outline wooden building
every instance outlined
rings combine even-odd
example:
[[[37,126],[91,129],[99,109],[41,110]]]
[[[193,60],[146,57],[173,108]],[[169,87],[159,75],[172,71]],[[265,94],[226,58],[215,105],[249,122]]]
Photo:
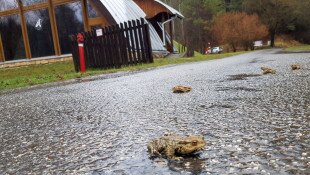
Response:
[[[174,51],[174,47],[173,43],[174,37],[174,21],[176,18],[183,19],[184,17],[180,12],[159,0],[134,0],[139,6],[146,14],[146,18],[152,25],[161,38],[166,48],[170,53]],[[168,33],[165,32],[167,31],[165,28],[166,24],[168,29]]]
[[[55,56],[66,54],[70,54],[71,50],[69,42],[68,35],[84,31],[88,31],[100,27],[116,24],[130,20],[145,18],[152,24],[150,28],[152,47],[154,51],[162,52],[173,51],[173,49],[165,47],[167,42],[163,43],[166,39],[165,33],[161,27],[164,22],[175,17],[183,18],[182,15],[170,7],[158,0],[67,0],[0,0],[0,62],[22,59],[28,59],[40,57]],[[172,38],[172,27],[170,27],[170,35]]]

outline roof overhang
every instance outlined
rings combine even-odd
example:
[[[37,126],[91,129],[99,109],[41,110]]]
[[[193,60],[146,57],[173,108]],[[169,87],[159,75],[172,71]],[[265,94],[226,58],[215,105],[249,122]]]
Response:
[[[109,24],[109,25],[113,25],[118,24],[129,21],[140,19],[142,18],[145,19],[146,15],[142,9],[132,0],[92,0],[97,7],[100,12],[101,15],[106,18]],[[152,47],[153,51],[166,51],[166,48],[164,47],[162,42],[159,36],[156,31],[151,24],[150,26],[149,24],[150,30],[150,35]]]
[[[167,10],[168,11],[173,15],[177,16],[178,18],[183,19],[184,17],[181,13],[172,7],[165,3],[159,0],[153,0],[156,2],[165,7]]]

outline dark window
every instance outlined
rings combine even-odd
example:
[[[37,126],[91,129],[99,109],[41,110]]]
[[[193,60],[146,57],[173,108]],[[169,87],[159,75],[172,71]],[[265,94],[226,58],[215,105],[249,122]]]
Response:
[[[50,56],[55,54],[54,52],[54,48],[51,29],[49,16],[48,11],[47,9],[42,9],[40,10],[32,11],[25,13],[25,16],[27,24],[28,33],[32,57],[37,57]]]
[[[73,3],[57,6],[55,10],[56,16],[57,26],[59,39],[61,48],[61,52],[62,54],[66,54],[71,53],[71,47],[69,37],[69,35],[84,31],[82,15],[82,9],[80,1],[75,3]]]
[[[19,15],[12,15],[10,16],[4,17],[0,17],[0,35],[1,35],[4,52],[5,58],[6,61],[20,59],[25,58],[25,52],[21,27]]]
[[[89,1],[90,0],[87,1],[88,11],[88,16],[91,18],[99,17],[99,16],[96,11],[91,5]]]
[[[45,2],[48,0],[22,0],[22,2],[24,6],[36,4],[37,3]]]
[[[0,0],[0,11],[8,10],[11,9],[18,8],[18,2],[17,4],[16,0]]]

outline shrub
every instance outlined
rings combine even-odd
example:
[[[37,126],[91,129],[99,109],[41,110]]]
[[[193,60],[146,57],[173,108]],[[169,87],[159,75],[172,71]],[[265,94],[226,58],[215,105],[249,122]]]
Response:
[[[249,15],[245,13],[235,12],[230,12],[222,15],[217,18],[216,19],[212,29],[212,32],[217,42],[223,45],[228,43],[232,48],[235,53],[237,47],[244,47],[245,50],[248,50],[249,48],[254,49],[253,42],[262,38],[268,35],[267,27],[260,22],[258,17],[256,14],[252,15]]]

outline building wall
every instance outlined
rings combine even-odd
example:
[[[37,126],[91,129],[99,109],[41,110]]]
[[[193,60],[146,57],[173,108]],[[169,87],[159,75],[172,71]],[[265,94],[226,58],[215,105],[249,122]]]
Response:
[[[54,56],[42,58],[25,59],[14,61],[4,62],[0,62],[0,69],[5,68],[10,68],[23,67],[33,65],[49,64],[52,63],[68,61],[72,61],[72,55],[70,54],[71,55]]]
[[[167,10],[160,5],[152,0],[66,0],[0,0],[0,62],[9,61],[21,60],[26,58],[29,59],[40,57],[57,56],[64,54],[70,53],[69,39],[68,35],[89,30],[130,20],[144,18],[145,14],[136,3],[138,3],[145,8],[150,17]],[[155,29],[150,26],[150,30],[153,50],[158,51],[166,51],[162,43],[160,38],[156,33]],[[120,11],[117,4],[124,9]],[[119,19],[120,15],[123,18]]]

